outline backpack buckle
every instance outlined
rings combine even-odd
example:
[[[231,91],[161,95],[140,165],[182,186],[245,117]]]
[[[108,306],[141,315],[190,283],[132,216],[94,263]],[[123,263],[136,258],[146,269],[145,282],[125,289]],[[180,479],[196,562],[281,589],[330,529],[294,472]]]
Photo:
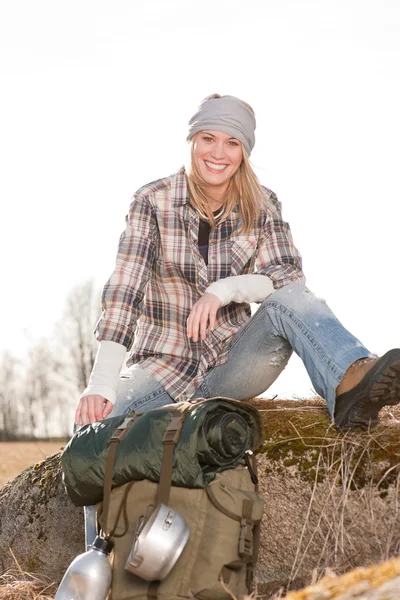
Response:
[[[180,433],[183,421],[182,414],[172,414],[169,422],[166,428],[163,438],[163,444],[165,445],[172,444],[176,444],[179,438]]]
[[[253,522],[249,520],[242,516],[240,523],[239,548],[239,556],[246,562],[252,558],[253,554]]]
[[[132,424],[136,419],[136,414],[135,416],[127,417],[124,420],[116,429],[113,433],[109,440],[110,442],[115,441],[121,441],[129,429]]]

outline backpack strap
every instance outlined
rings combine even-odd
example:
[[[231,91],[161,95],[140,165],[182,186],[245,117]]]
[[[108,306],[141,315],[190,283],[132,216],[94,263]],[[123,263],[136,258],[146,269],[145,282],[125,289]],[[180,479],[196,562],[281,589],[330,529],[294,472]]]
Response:
[[[147,600],[156,600],[158,599],[158,595],[159,587],[161,582],[159,581],[152,581],[151,583],[150,581],[147,591]]]
[[[175,446],[179,439],[183,424],[186,414],[193,404],[189,402],[185,402],[175,408],[171,413],[170,420],[166,428],[163,439],[163,443],[164,449],[159,482],[156,502],[157,506],[162,503],[168,506],[170,494],[172,477],[174,452]],[[154,581],[149,584],[146,595],[148,600],[157,600],[160,583],[159,581]]]
[[[253,540],[252,549],[253,547],[252,555],[250,560],[246,566],[246,585],[250,593],[252,589],[254,577],[254,571],[258,558],[259,548],[260,544],[261,530],[261,519],[254,524],[252,534]],[[251,463],[252,470],[256,481],[255,486],[255,491],[259,490],[258,482],[257,463],[256,457],[253,452],[249,456]]]
[[[157,495],[157,505],[161,504],[168,505],[170,494],[172,476],[174,452],[175,446],[179,439],[183,424],[186,414],[192,405],[190,402],[185,402],[175,408],[170,414],[170,420],[164,433],[163,442],[164,449]]]
[[[253,555],[253,525],[254,525],[252,517],[253,509],[253,502],[249,499],[244,499],[242,507],[242,517],[240,523],[239,552],[239,556],[245,562],[249,562]]]
[[[113,473],[118,443],[125,437],[134,421],[136,420],[139,415],[134,414],[126,418],[113,433],[109,440],[109,446],[106,463],[103,490],[103,531],[106,537],[110,537],[110,533],[108,529],[108,520],[111,494]]]

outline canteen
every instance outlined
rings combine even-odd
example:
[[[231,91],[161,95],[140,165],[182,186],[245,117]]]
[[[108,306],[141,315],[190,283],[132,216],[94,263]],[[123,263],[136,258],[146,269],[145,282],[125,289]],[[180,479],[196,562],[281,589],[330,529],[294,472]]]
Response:
[[[112,569],[109,559],[109,555],[113,548],[113,544],[111,540],[97,536],[89,550],[78,556],[72,562],[64,576],[57,592],[54,600],[106,600],[108,595],[112,580]]]

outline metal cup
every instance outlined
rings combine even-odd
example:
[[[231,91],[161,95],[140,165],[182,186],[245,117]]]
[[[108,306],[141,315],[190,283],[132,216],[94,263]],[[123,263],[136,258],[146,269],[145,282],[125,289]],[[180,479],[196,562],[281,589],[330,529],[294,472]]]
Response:
[[[147,581],[162,581],[170,572],[180,556],[190,536],[190,529],[185,520],[179,513],[164,504],[160,504],[149,517],[147,516],[153,505],[148,506],[144,515],[140,517],[137,523],[135,537],[132,549],[125,565],[125,569]]]

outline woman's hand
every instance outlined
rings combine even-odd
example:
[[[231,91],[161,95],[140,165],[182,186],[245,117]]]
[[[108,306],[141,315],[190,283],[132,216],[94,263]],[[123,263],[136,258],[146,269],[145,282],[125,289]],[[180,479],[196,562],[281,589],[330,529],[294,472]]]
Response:
[[[209,293],[205,293],[193,306],[187,321],[187,329],[188,337],[193,339],[194,342],[197,342],[200,334],[200,339],[205,340],[206,336],[207,326],[209,325],[210,330],[213,331],[215,326],[216,316],[218,310],[221,306],[221,302],[216,295]]]
[[[110,413],[112,411],[113,405],[110,401],[99,395],[88,395],[81,398],[76,409],[75,420],[75,424],[84,425],[105,419]]]

